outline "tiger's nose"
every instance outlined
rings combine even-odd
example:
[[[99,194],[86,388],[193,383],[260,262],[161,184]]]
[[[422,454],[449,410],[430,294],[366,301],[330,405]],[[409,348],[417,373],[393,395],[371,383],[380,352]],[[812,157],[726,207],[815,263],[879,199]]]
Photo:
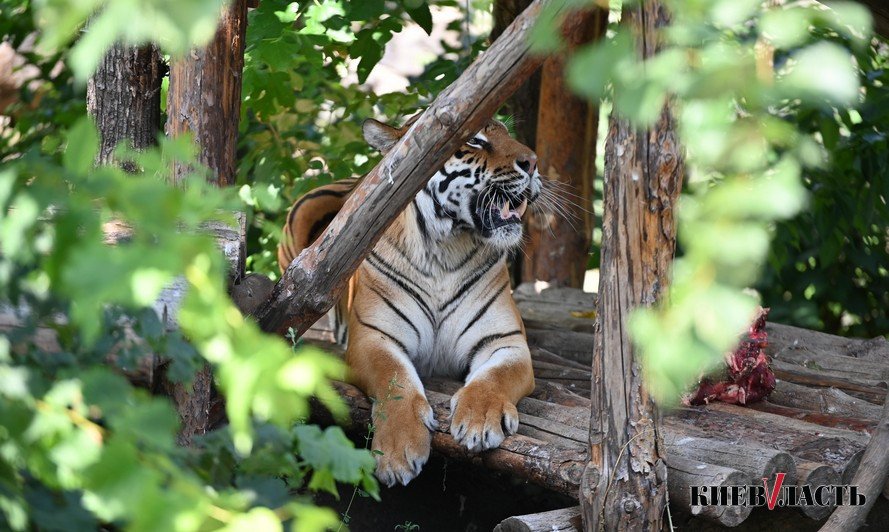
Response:
[[[537,166],[537,159],[536,155],[532,154],[528,154],[526,155],[521,155],[516,158],[516,162],[517,166],[529,176],[532,176]]]

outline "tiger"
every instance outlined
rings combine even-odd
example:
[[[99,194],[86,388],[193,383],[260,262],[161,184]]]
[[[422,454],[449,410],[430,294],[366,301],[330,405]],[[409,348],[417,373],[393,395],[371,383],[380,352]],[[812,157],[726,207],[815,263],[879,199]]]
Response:
[[[332,311],[336,340],[346,346],[345,356],[351,381],[374,400],[372,412],[375,428],[372,439],[377,478],[387,486],[406,485],[418,475],[430,456],[431,431],[438,427],[420,377],[443,376],[461,379],[463,384],[450,401],[450,434],[472,453],[494,448],[519,428],[516,403],[535,388],[531,357],[521,316],[511,294],[506,256],[522,243],[522,216],[541,194],[543,180],[538,171],[536,153],[511,137],[505,124],[493,118],[449,158],[394,221],[350,279],[348,291]],[[361,179],[351,178],[317,188],[298,198],[288,211],[278,252],[282,273],[296,256],[322,234]],[[373,148],[386,155],[417,119],[419,114],[398,128],[370,118],[361,125],[364,139]]]

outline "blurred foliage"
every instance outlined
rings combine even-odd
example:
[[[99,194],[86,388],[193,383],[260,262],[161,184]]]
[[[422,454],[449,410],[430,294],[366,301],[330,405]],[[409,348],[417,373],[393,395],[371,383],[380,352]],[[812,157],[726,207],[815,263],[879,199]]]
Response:
[[[802,177],[803,168],[823,168],[828,155],[819,133],[806,122],[814,112],[830,116],[861,104],[860,67],[853,59],[853,52],[865,54],[870,42],[870,13],[858,3],[838,2],[828,6],[794,4],[770,6],[757,0],[664,0],[672,23],[660,31],[660,48],[644,62],[639,56],[631,28],[626,24],[614,25],[604,41],[580,49],[569,61],[568,82],[579,93],[595,100],[609,94],[616,113],[643,128],[654,123],[669,100],[677,117],[680,139],[687,151],[687,189],[677,210],[679,240],[684,253],[674,263],[671,285],[659,307],[634,311],[630,324],[633,337],[639,346],[651,391],[660,401],[671,402],[707,368],[718,365],[753,315],[758,299],[743,290],[755,283],[768,256],[774,223],[794,217],[805,206],[807,196]],[[545,51],[559,45],[557,33],[540,31],[533,44]],[[860,198],[846,194],[850,206]],[[885,202],[885,197],[870,200],[877,203]]]
[[[176,34],[182,43],[199,42],[196,13],[218,12],[219,2],[209,0],[178,7],[160,19],[148,17],[152,9],[165,9],[166,2],[120,2],[88,3],[98,10],[90,29],[70,48],[64,46],[83,26],[83,5],[64,2],[3,2],[1,25],[11,46],[37,71],[0,119],[0,308],[21,323],[0,337],[0,529],[72,530],[105,527],[139,530],[262,529],[324,530],[340,521],[333,511],[313,506],[313,491],[337,492],[336,482],[358,485],[365,496],[378,497],[372,453],[354,446],[338,428],[321,429],[301,424],[308,414],[308,397],[315,396],[337,416],[345,410],[327,379],[343,377],[343,363],[311,347],[294,348],[278,338],[263,334],[233,306],[226,292],[226,265],[213,239],[200,233],[205,222],[232,220],[228,212],[244,207],[235,192],[210,187],[196,163],[192,139],[160,140],[160,147],[139,153],[117,152],[120,157],[135,161],[139,172],[130,175],[115,167],[93,168],[98,136],[91,122],[85,116],[82,81],[105,49],[88,38],[106,14],[121,32],[138,30],[125,27],[138,16],[158,24],[158,36]],[[176,446],[179,420],[169,400],[132,386],[117,370],[133,370],[156,354],[166,358],[164,372],[171,381],[187,383],[206,360],[212,363],[217,386],[225,396],[228,425],[209,434],[188,449]],[[168,331],[149,306],[161,290],[176,278],[187,285],[187,294],[179,311],[179,331]],[[105,245],[103,226],[112,220],[134,228],[124,244]],[[165,184],[174,159],[197,168],[181,188]],[[176,40],[160,43],[168,53],[177,53]],[[46,345],[46,335],[57,338],[57,345]]]
[[[92,123],[84,117],[68,131],[57,156],[34,148],[7,162],[0,178],[0,302],[23,323],[0,340],[0,522],[15,530],[24,530],[29,522],[50,530],[72,518],[82,523],[124,525],[133,530],[188,530],[251,526],[274,530],[291,520],[299,530],[321,530],[339,521],[332,511],[314,507],[306,493],[317,489],[336,493],[335,481],[358,484],[369,494],[377,494],[371,453],[356,449],[336,427],[325,431],[298,423],[308,415],[308,397],[317,396],[336,414],[344,409],[326,379],[343,375],[343,363],[309,347],[294,350],[279,338],[262,334],[253,322],[244,319],[226,296],[226,265],[214,241],[199,230],[205,222],[227,218],[236,204],[230,193],[210,186],[199,172],[180,189],[165,183],[173,160],[195,161],[191,139],[161,140],[159,148],[125,155],[142,170],[135,176],[115,167],[92,168],[98,145]],[[110,352],[112,365],[133,371],[139,361],[156,353],[171,359],[165,374],[175,381],[189,381],[204,359],[212,362],[218,387],[225,394],[228,426],[207,436],[193,449],[180,448],[174,443],[179,421],[169,401],[134,387],[107,363]],[[150,307],[161,289],[182,275],[188,290],[179,313],[180,331],[168,332]],[[111,220],[134,228],[125,244],[105,245],[103,226]],[[38,340],[48,330],[56,333],[58,347]]]
[[[175,56],[183,54],[194,45],[206,44],[214,35],[220,11],[228,2],[224,0],[28,0],[16,2],[7,0],[7,4],[33,4],[37,21],[42,30],[39,43],[41,48],[47,50],[58,50],[67,45],[73,43],[67,56],[69,65],[76,79],[83,83],[90,76],[107,50],[117,41],[135,45],[154,41],[166,52]],[[88,20],[92,31],[82,32],[83,28]]]
[[[326,379],[342,375],[342,365],[322,353],[261,334],[227,299],[223,259],[200,225],[246,205],[249,214],[248,269],[276,274],[275,248],[288,205],[312,187],[368,171],[379,157],[362,142],[360,124],[369,117],[398,122],[428,103],[486,47],[468,23],[491,10],[489,0],[428,2],[417,0],[312,1],[263,0],[248,16],[237,192],[213,189],[196,173],[182,189],[165,185],[171,160],[194,161],[191,142],[161,140],[160,147],[129,156],[139,164],[137,176],[112,168],[92,169],[97,135],[84,116],[83,84],[111,43],[157,41],[171,58],[210,38],[223,0],[0,0],[0,27],[5,39],[37,72],[0,119],[0,305],[17,313],[24,326],[0,338],[0,528],[182,530],[208,529],[321,530],[339,521],[331,511],[312,506],[311,491],[336,491],[336,481],[360,486],[360,493],[377,496],[371,454],[352,445],[340,429],[304,426],[308,396],[317,395],[334,413],[343,411]],[[643,65],[621,27],[603,44],[585,48],[572,58],[570,80],[579,93],[595,99],[609,94],[617,112],[648,125],[672,97],[689,154],[689,190],[679,211],[683,258],[677,262],[670,306],[638,314],[633,324],[661,398],[670,396],[730,345],[749,317],[754,300],[739,290],[754,283],[768,255],[767,271],[757,287],[776,318],[855,333],[886,330],[886,176],[884,49],[876,54],[867,37],[868,15],[855,4],[837,3],[829,10],[796,4],[765,9],[752,0],[669,0],[676,22],[664,35],[664,50]],[[169,401],[132,386],[114,370],[131,370],[150,353],[167,357],[166,377],[184,383],[208,360],[227,399],[228,426],[201,437],[191,449],[174,445],[178,421]],[[412,23],[430,32],[433,10],[451,8],[460,15],[446,29],[459,45],[442,40],[443,54],[431,58],[406,91],[377,95],[365,83],[393,35]],[[168,332],[149,305],[170,280],[183,279],[190,289],[179,314],[181,331]],[[113,218],[137,228],[125,246],[104,246],[102,225]],[[560,47],[550,18],[536,33],[536,45],[550,50]],[[59,352],[45,352],[34,336],[46,328],[58,335]],[[762,52],[773,58],[773,68],[764,68]]]
[[[248,249],[248,269],[277,276],[276,248],[289,206],[303,193],[331,181],[368,173],[380,156],[366,144],[361,133],[361,123],[370,116],[397,124],[420,109],[456,78],[485,45],[484,39],[468,33],[463,17],[448,24],[447,31],[468,47],[455,47],[442,40],[443,55],[430,59],[422,74],[412,79],[408,91],[377,94],[363,83],[381,58],[387,41],[413,21],[429,34],[432,22],[430,6],[418,0],[343,2],[339,0],[325,0],[300,4],[282,0],[264,0],[249,16],[244,76],[238,179],[241,197],[252,208]],[[434,2],[434,9],[448,8],[455,10],[464,3],[449,0]],[[473,12],[488,12],[491,2],[474,2]]]
[[[795,119],[802,129],[817,136],[831,157],[826,166],[809,170],[804,175],[803,182],[809,192],[809,205],[797,217],[777,223],[767,265],[756,287],[763,295],[763,304],[772,308],[770,318],[779,322],[846,335],[865,337],[886,335],[889,328],[889,197],[889,142],[886,131],[889,124],[889,46],[879,38],[854,56],[862,72],[863,102],[857,109],[823,108],[800,112]]]

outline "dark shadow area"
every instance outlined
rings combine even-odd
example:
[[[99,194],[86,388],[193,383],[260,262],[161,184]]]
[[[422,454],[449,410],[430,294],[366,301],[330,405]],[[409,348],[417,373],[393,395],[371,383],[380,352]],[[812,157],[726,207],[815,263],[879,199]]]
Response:
[[[381,502],[356,496],[350,511],[349,529],[354,532],[392,532],[400,525],[399,532],[462,531],[489,531],[507,517],[563,508],[577,504],[573,499],[464,462],[458,462],[433,455],[419,476],[407,486],[381,487]],[[350,486],[339,486],[341,498],[339,502],[327,494],[314,497],[317,504],[333,507],[340,514],[344,513],[353,490]],[[420,528],[406,527],[410,523]]]

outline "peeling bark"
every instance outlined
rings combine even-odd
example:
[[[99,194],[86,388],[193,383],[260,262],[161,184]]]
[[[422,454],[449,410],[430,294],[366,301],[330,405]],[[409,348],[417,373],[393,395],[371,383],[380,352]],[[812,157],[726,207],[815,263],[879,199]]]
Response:
[[[660,530],[666,501],[666,469],[658,429],[660,413],[644,386],[641,368],[626,327],[629,314],[635,307],[652,305],[659,300],[667,284],[675,247],[673,209],[681,189],[683,169],[671,111],[668,105],[650,131],[637,131],[625,120],[613,116],[606,146],[602,259],[592,370],[590,453],[580,491],[585,530]],[[625,9],[624,20],[632,29],[642,58],[652,57],[657,45],[656,29],[666,24],[667,16],[660,3],[655,1]]]

